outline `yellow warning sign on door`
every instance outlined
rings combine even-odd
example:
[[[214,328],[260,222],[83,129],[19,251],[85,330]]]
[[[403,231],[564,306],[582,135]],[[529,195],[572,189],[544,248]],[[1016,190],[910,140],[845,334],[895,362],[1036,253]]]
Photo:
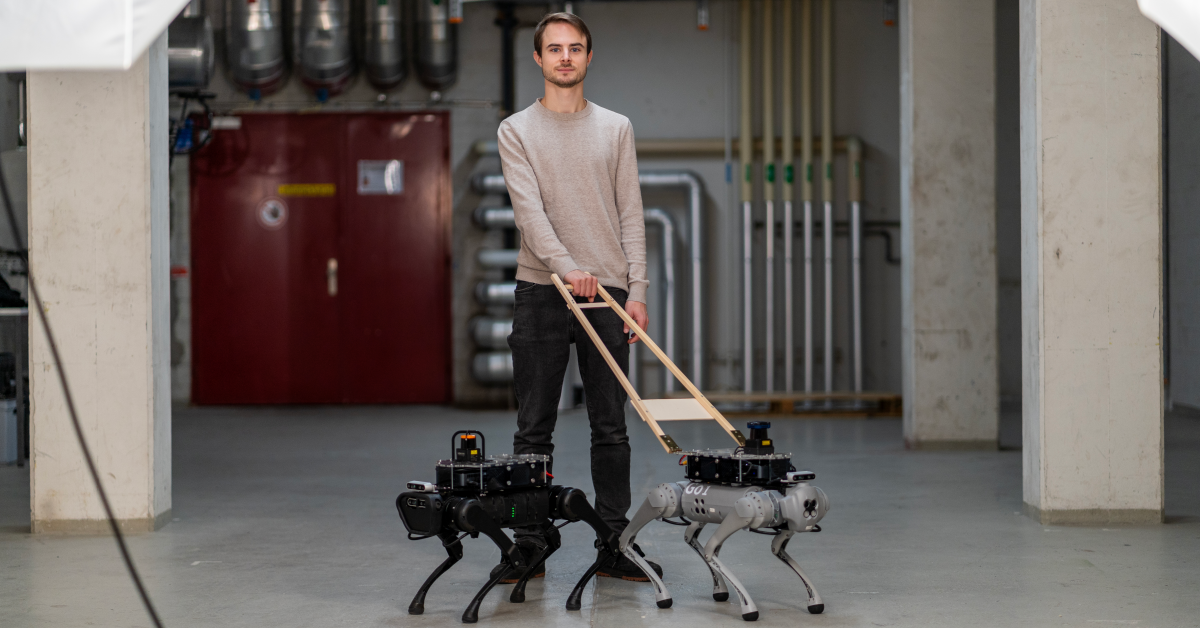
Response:
[[[307,184],[282,184],[278,186],[277,191],[278,195],[282,197],[333,197],[336,193],[336,185],[332,183],[311,183]]]

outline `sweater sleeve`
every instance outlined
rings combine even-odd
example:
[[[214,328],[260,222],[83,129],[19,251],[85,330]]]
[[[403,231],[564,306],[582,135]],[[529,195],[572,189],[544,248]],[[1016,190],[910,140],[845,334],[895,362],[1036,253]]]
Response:
[[[565,279],[566,274],[579,268],[566,248],[559,239],[545,212],[538,182],[518,133],[508,122],[503,122],[498,130],[498,142],[504,177],[512,201],[516,226],[521,232],[522,243],[553,272]]]
[[[640,188],[633,130],[631,125],[627,120],[620,136],[615,186],[618,215],[621,227],[621,243],[628,265],[629,300],[645,303],[648,286],[646,263],[645,220]]]

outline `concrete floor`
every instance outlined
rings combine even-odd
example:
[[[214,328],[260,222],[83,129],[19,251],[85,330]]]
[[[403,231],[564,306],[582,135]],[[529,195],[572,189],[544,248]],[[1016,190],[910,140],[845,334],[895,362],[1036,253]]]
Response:
[[[1173,415],[1167,420],[1167,525],[1111,528],[1043,527],[1021,514],[1021,452],[909,452],[902,449],[899,420],[776,420],[772,432],[778,447],[794,452],[798,467],[814,469],[833,506],[820,534],[800,535],[789,548],[812,577],[827,603],[824,615],[808,615],[799,581],[768,553],[769,538],[743,533],[732,538],[721,556],[744,582],[763,611],[759,624],[774,626],[1200,626],[1200,416]],[[167,626],[453,626],[499,554],[486,540],[466,541],[466,558],[431,590],[423,617],[407,616],[407,602],[444,553],[434,540],[407,541],[392,502],[408,479],[432,479],[434,459],[444,456],[454,429],[484,430],[495,452],[509,451],[514,415],[421,407],[392,408],[176,409],[174,521],[156,533],[130,537],[131,548]],[[147,626],[148,622],[109,537],[32,537],[28,532],[28,472],[0,467],[0,626]],[[640,537],[642,548],[663,564],[676,604],[667,611],[656,609],[650,585],[603,579],[586,593],[582,613],[562,610],[568,592],[594,555],[588,528],[576,523],[564,529],[565,547],[550,561],[548,578],[530,585],[526,604],[508,604],[506,587],[492,592],[481,611],[481,625],[621,626],[741,625],[736,601],[715,603],[706,569],[681,540],[681,528],[660,524],[648,527]],[[664,455],[647,428],[631,416],[634,450],[635,508],[648,487],[680,476],[675,456]],[[586,417],[574,410],[560,419],[558,481],[589,489]],[[670,433],[685,446],[726,446],[715,426],[673,425]]]

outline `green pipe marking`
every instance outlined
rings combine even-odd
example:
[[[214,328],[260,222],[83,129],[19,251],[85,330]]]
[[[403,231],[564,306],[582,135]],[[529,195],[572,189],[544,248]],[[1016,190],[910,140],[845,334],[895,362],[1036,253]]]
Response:
[[[785,181],[790,184],[794,182],[794,168],[792,164],[785,165]]]
[[[775,164],[772,163],[767,165],[766,172],[766,178],[767,182],[773,183],[775,180]]]

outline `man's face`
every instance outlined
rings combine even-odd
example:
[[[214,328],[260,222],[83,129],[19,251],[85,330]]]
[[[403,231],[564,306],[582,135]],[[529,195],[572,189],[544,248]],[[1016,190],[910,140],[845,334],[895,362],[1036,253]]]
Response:
[[[579,84],[584,80],[591,57],[591,53],[587,51],[587,43],[583,35],[572,25],[560,22],[555,22],[546,26],[543,32],[541,54],[535,53],[535,59],[541,67],[546,80],[560,87],[569,88]]]

